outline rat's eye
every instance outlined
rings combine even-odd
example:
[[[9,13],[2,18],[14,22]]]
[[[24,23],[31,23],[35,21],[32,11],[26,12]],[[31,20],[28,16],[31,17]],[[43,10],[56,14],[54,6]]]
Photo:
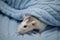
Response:
[[[24,28],[27,28],[27,25],[25,25]]]

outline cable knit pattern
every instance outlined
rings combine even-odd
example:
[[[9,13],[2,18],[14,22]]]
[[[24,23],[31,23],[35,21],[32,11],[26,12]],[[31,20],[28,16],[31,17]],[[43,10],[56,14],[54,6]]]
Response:
[[[0,40],[60,40],[60,0],[0,0]],[[23,37],[22,35],[17,35],[16,31],[17,31],[17,28],[18,28],[18,24],[21,24],[17,22],[19,20],[19,21],[24,20],[22,18],[22,16],[27,14],[27,15],[32,15],[38,18],[40,20],[45,23],[49,25],[52,25],[52,26],[47,26],[46,30],[41,35],[40,34],[32,34],[32,35],[28,35],[26,34]],[[12,19],[9,18],[9,17],[12,17]],[[3,16],[2,14],[4,14]],[[4,16],[4,15],[6,15]],[[18,20],[16,21],[16,20]],[[32,35],[34,35],[32,36]]]
[[[55,1],[57,0],[50,0],[52,1],[48,0],[50,1],[47,0],[43,1],[45,0],[2,0],[4,1],[0,1],[0,10],[5,14],[14,18],[18,20],[21,20],[21,16],[25,14],[29,14],[37,17],[42,21],[49,25],[58,26],[60,26],[60,7],[59,9],[60,5],[59,1],[60,2],[59,0]],[[46,17],[46,15],[47,15],[47,16]]]

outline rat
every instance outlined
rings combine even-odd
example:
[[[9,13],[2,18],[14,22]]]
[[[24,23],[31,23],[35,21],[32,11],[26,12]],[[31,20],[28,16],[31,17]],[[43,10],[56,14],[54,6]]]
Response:
[[[32,16],[28,16],[24,15],[23,18],[23,20],[19,25],[17,29],[17,32],[21,34],[25,34],[33,30],[34,29],[38,29],[40,34],[46,27],[48,25],[46,24]]]

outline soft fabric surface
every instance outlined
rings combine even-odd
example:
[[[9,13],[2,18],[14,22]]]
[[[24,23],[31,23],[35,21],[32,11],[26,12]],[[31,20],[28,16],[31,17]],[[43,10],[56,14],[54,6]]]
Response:
[[[0,10],[2,13],[0,13],[0,40],[60,40],[60,30],[59,29],[60,29],[60,0],[0,0]],[[22,16],[26,14],[28,15],[33,15],[33,16],[36,16],[40,20],[45,23],[52,26],[48,26],[50,28],[50,27],[54,27],[54,28],[49,29],[43,32],[40,36],[39,34],[35,34],[35,35],[33,34],[33,36],[30,36],[26,34],[25,36],[22,36],[20,35],[20,36],[17,36],[16,29],[17,29],[19,23],[17,23],[18,19],[20,21],[22,20]],[[12,19],[9,18],[9,17],[12,17]],[[3,13],[4,15],[2,15]],[[6,15],[4,16],[4,15]]]
[[[28,14],[36,16],[38,18],[45,23],[49,25],[58,26],[60,26],[60,1],[58,0],[3,0],[3,1],[0,1],[0,9],[3,13],[12,17],[18,20],[21,20],[21,17],[19,16],[26,14],[27,14],[30,15]],[[2,2],[4,1],[5,1],[6,2]]]

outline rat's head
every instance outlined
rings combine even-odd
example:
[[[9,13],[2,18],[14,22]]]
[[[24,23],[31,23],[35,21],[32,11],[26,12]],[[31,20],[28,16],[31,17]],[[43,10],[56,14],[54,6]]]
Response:
[[[33,30],[35,27],[36,25],[37,27],[37,21],[34,17],[30,16],[25,16],[24,15],[23,20],[19,26],[17,31],[22,34],[28,33],[28,32]]]

